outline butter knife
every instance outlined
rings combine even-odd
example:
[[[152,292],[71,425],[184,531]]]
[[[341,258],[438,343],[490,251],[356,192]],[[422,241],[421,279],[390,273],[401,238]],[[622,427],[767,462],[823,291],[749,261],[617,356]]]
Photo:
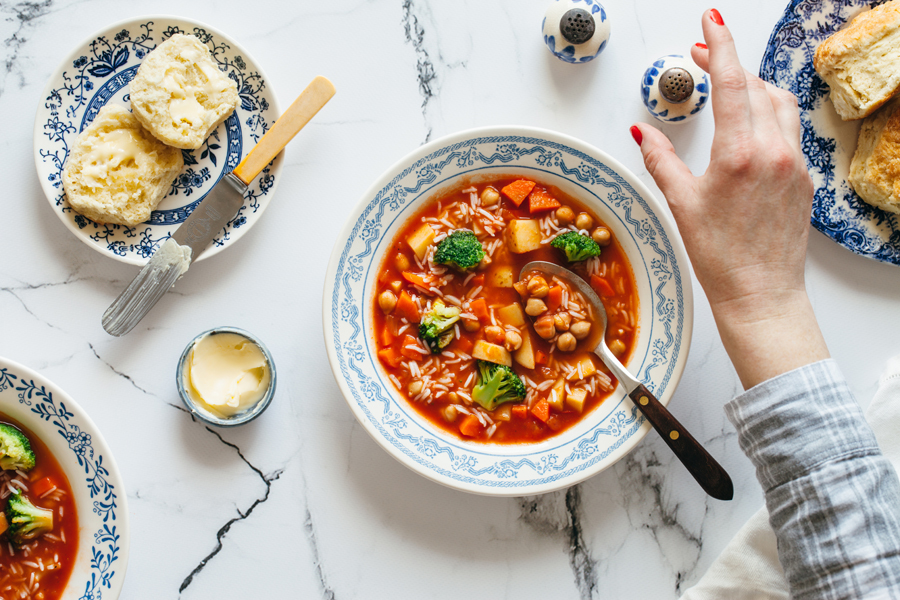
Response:
[[[112,336],[121,336],[131,331],[173,285],[218,233],[234,216],[242,205],[249,185],[263,169],[334,95],[336,89],[328,79],[320,76],[315,78],[232,172],[222,178],[178,229],[165,241],[133,280],[104,313],[102,319],[103,328]]]

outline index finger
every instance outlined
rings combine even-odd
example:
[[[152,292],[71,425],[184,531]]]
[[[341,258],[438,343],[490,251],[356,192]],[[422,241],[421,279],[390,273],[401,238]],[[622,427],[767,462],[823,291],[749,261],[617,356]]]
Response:
[[[717,10],[711,9],[704,14],[702,24],[705,39],[709,49],[709,73],[713,90],[711,102],[715,121],[716,133],[731,133],[751,130],[750,100],[744,70],[739,61],[733,38]]]

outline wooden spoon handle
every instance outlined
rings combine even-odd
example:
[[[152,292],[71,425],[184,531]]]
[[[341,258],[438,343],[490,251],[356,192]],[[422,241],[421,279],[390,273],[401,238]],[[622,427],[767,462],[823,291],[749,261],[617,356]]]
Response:
[[[335,93],[335,87],[326,77],[317,76],[307,87],[286,111],[265,134],[251,151],[232,172],[247,186],[259,174],[266,165],[276,157],[287,144],[331,98]]]
[[[642,383],[628,395],[703,489],[713,498],[730,501],[733,497],[733,484],[728,474],[721,466],[660,402],[655,397]]]

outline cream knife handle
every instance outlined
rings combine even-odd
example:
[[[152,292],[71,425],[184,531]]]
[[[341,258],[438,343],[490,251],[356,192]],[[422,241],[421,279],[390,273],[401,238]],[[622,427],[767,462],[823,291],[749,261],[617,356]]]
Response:
[[[332,97],[336,93],[333,84],[325,77],[317,76],[281,116],[236,168],[232,171],[245,185],[249,185],[264,168]]]

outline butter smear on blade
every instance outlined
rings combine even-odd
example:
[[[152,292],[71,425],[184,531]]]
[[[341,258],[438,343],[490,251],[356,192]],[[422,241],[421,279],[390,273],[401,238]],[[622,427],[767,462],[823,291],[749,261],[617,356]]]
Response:
[[[187,377],[188,388],[196,401],[214,415],[227,418],[250,408],[262,398],[268,389],[270,380],[270,370],[265,356],[257,344],[241,335],[233,333],[209,334],[195,343],[191,351]]]

